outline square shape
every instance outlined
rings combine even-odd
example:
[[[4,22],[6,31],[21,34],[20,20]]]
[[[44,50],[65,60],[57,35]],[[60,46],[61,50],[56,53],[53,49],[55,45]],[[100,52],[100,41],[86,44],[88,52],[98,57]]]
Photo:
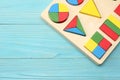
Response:
[[[86,45],[83,47],[87,48],[90,52],[94,52],[92,51],[97,47],[97,43],[91,39],[85,44]]]
[[[96,32],[92,37],[93,40],[97,43],[99,43],[103,38],[103,36],[98,32]]]
[[[114,12],[120,16],[120,3],[119,5],[115,10]]]
[[[101,59],[105,53],[105,50],[103,49],[99,46],[98,46],[94,49],[93,54],[99,59]]]
[[[103,40],[99,43],[100,48],[101,46],[106,52],[112,45],[108,40],[104,38],[105,39],[101,39]]]

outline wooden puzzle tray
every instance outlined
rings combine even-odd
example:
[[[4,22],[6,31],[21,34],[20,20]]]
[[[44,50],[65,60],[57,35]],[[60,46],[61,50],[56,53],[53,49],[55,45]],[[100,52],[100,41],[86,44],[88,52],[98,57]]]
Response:
[[[115,48],[117,46],[120,41],[120,0],[115,0],[117,1],[111,0],[53,0],[53,2],[45,9],[41,15],[43,19],[47,22],[56,30],[60,33],[77,47],[81,50],[82,50],[84,54],[85,54],[96,63],[99,65],[102,64]]]

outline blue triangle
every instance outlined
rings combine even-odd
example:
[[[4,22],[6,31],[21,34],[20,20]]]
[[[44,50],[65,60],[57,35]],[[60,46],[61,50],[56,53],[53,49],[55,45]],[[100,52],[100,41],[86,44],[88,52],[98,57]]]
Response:
[[[77,34],[84,36],[86,36],[84,33],[77,28],[72,28],[65,30],[65,31]]]

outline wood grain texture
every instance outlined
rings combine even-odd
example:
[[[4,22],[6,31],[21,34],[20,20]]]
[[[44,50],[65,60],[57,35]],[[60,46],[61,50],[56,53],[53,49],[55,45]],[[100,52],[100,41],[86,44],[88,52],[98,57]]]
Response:
[[[119,56],[120,49],[120,45],[115,49],[107,60],[103,65],[99,66],[97,66],[92,62],[78,50],[65,39],[47,25],[40,17],[41,12],[44,10],[51,1],[52,0],[1,0],[0,3],[0,80],[74,80],[119,80],[120,78],[120,69],[119,71],[120,65],[120,54]]]

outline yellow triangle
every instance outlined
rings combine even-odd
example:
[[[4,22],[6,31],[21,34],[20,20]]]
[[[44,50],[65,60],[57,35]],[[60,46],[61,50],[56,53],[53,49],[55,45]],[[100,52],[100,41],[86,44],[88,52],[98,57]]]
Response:
[[[97,6],[96,6],[94,1],[93,0],[89,0],[87,4],[86,3],[80,11],[80,13],[86,14],[92,16],[96,17],[101,18],[101,16],[97,8]]]

